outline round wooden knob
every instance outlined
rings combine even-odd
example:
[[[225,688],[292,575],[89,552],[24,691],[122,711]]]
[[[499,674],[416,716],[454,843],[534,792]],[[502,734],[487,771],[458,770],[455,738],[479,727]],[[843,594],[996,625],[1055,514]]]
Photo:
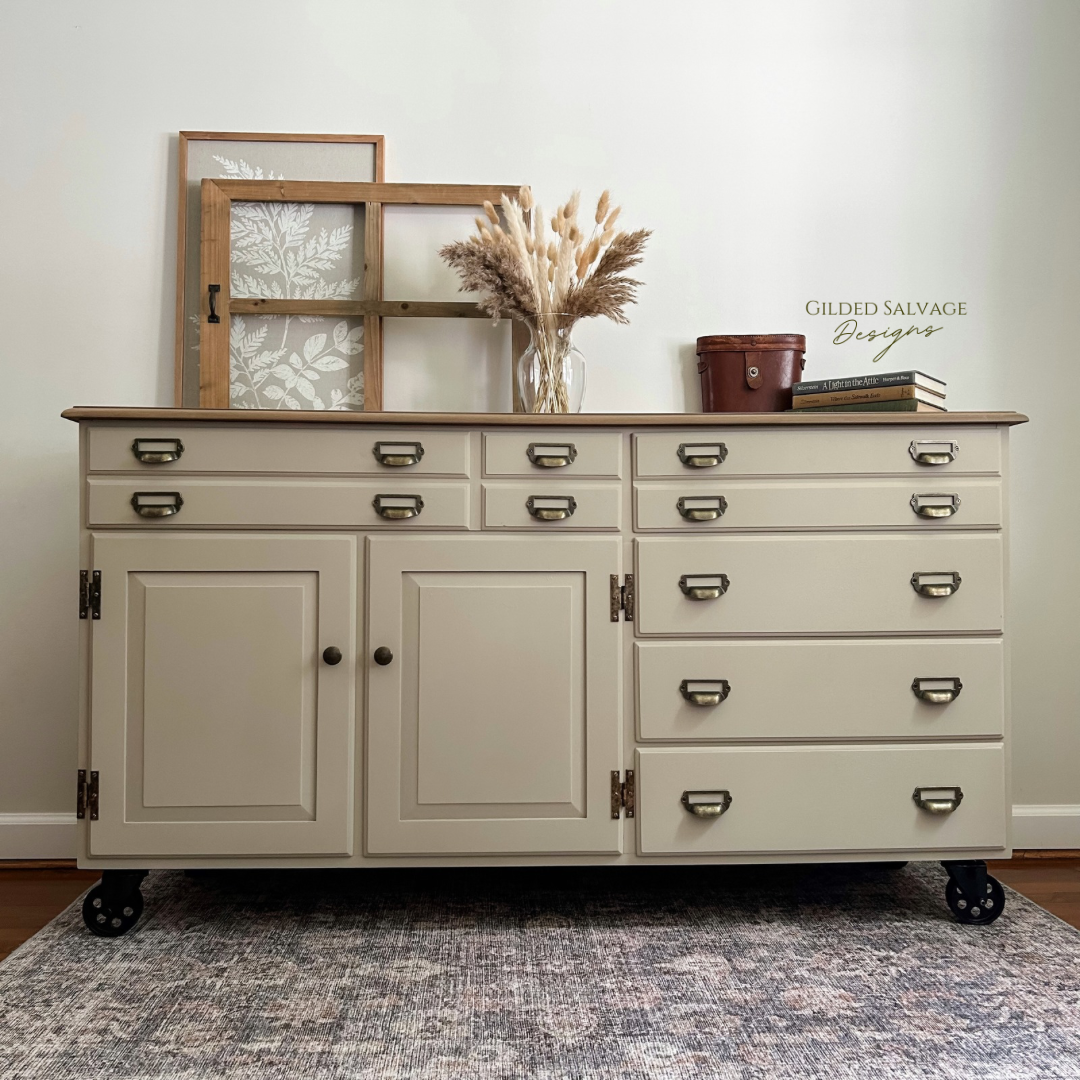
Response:
[[[331,646],[325,649],[322,654],[323,659],[326,664],[332,666],[337,665],[342,659],[342,653],[339,648]]]
[[[382,666],[390,664],[393,659],[393,653],[388,647],[380,646],[374,652],[373,657],[376,663]]]

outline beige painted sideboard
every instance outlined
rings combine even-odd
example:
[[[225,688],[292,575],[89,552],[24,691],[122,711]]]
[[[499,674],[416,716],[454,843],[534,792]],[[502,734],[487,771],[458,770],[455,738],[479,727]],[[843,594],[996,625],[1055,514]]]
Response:
[[[105,872],[84,908],[88,926],[101,935],[123,934],[140,916],[143,872],[162,867],[856,861],[941,860],[950,871],[947,900],[962,922],[992,922],[1004,899],[982,860],[1009,855],[1009,712],[1007,643],[1007,434],[1018,413],[531,416],[250,412],[76,408],[63,414],[81,425],[81,660],[83,667],[79,762],[80,865]]]

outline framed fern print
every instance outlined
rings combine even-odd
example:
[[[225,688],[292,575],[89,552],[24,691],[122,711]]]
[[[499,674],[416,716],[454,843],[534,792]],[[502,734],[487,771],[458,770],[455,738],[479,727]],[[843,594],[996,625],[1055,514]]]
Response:
[[[194,407],[200,403],[200,336],[199,295],[202,180],[209,177],[222,179],[381,182],[384,178],[384,141],[382,135],[326,135],[182,131],[179,135],[179,163],[175,404]],[[264,298],[349,299],[362,297],[365,287],[363,267],[367,229],[364,207],[287,204],[234,203],[232,214],[236,259],[230,273],[233,295]],[[275,362],[253,387],[251,365],[267,355],[296,356],[323,367],[317,393],[304,407],[359,409],[372,407],[364,392],[365,381],[381,386],[380,340],[365,341],[362,321],[323,317],[266,316],[233,325],[235,378],[231,381],[232,406],[246,408],[273,407],[284,400],[286,377],[272,374]]]
[[[382,319],[489,319],[472,301],[382,299],[383,207],[480,207],[485,200],[496,203],[518,191],[519,185],[452,185],[290,181],[278,179],[204,178],[201,183],[201,230],[199,300],[199,405],[210,408],[375,409],[382,408]],[[362,238],[358,238],[356,223],[311,225],[327,209],[362,215]],[[284,320],[273,330],[268,320]]]

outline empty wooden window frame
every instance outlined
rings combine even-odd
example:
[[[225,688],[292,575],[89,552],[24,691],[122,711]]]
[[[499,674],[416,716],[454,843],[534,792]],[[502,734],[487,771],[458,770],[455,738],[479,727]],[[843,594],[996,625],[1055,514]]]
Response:
[[[485,200],[498,205],[505,196],[515,196],[521,185],[447,185],[203,179],[202,184],[202,224],[200,322],[200,406],[212,408],[228,408],[230,391],[229,322],[230,315],[297,315],[363,318],[364,330],[364,411],[382,410],[382,374],[381,318],[386,317],[490,318],[472,302],[382,300],[382,206],[387,205],[439,206],[481,206]],[[234,201],[363,205],[365,226],[363,296],[361,300],[322,300],[231,298],[230,291],[231,206]],[[515,322],[515,349],[521,341],[521,331]],[[211,296],[217,321],[211,323]]]
[[[197,325],[199,253],[199,193],[192,187],[206,175],[208,166],[222,175],[252,172],[300,179],[381,182],[385,179],[385,148],[383,135],[180,131],[178,141],[178,175],[175,364],[175,406],[194,406],[199,398]],[[356,154],[366,146],[370,157]],[[208,156],[218,163],[210,167]]]

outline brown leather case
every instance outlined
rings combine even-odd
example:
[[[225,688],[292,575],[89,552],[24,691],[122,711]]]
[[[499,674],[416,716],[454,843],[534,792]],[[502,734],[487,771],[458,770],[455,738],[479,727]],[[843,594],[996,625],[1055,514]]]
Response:
[[[800,380],[805,361],[805,336],[796,334],[768,335],[716,335],[697,338],[698,371],[701,377],[703,412],[776,412],[792,409],[792,385]]]

